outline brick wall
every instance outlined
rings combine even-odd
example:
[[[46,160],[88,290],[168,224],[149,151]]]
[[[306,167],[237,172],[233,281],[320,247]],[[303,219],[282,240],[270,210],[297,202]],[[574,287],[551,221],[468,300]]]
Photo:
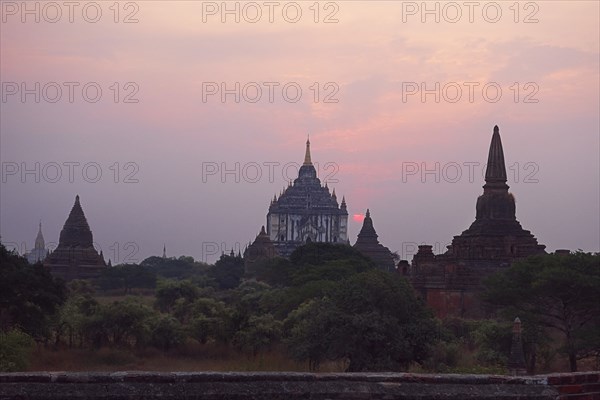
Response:
[[[600,372],[593,372],[523,377],[484,375],[446,375],[379,373],[335,373],[321,374],[281,372],[277,373],[228,373],[206,372],[201,373],[183,372],[165,373],[137,372],[98,373],[94,372],[38,372],[34,373],[10,373],[0,374],[0,400],[77,400],[81,399],[126,400],[150,400],[154,399],[185,400],[294,400],[299,399],[322,400],[359,400],[440,399],[449,400],[482,399],[506,400],[515,399],[573,400],[594,399],[600,400]]]
[[[600,400],[600,372],[583,372],[581,373],[555,374],[547,376],[547,384],[554,387],[559,393],[559,400]]]

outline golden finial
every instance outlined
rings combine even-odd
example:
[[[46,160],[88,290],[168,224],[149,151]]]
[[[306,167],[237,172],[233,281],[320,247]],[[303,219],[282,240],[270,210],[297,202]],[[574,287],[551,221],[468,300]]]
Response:
[[[312,165],[311,157],[310,152],[310,144],[309,135],[308,135],[306,144],[306,148],[305,157],[303,165]]]

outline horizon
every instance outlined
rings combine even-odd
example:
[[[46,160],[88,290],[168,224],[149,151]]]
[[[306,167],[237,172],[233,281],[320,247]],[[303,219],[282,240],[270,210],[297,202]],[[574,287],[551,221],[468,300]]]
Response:
[[[192,256],[195,260],[212,263],[224,252],[243,250],[265,224],[270,201],[295,178],[304,157],[304,143],[310,134],[312,160],[322,184],[345,198],[348,208],[348,237],[353,245],[368,208],[381,244],[410,261],[418,244],[430,244],[437,255],[474,221],[476,199],[483,191],[485,166],[494,125],[500,129],[510,189],[517,201],[516,219],[550,252],[560,249],[600,252],[600,52],[597,2],[557,2],[499,3],[501,13],[494,17],[492,2],[477,2],[488,14],[461,8],[435,2],[437,14],[420,9],[419,2],[280,2],[281,9],[270,10],[261,3],[238,2],[233,14],[228,14],[215,2],[134,1],[117,5],[99,2],[101,13],[59,10],[37,2],[38,14],[21,9],[20,2],[2,2],[0,135],[2,168],[0,199],[1,242],[22,254],[33,247],[40,219],[47,248],[56,243],[77,194],[99,250],[115,265],[161,255],[165,244],[168,256]],[[258,5],[262,18],[252,22],[256,15],[250,3]],[[293,3],[302,11],[296,19]]]

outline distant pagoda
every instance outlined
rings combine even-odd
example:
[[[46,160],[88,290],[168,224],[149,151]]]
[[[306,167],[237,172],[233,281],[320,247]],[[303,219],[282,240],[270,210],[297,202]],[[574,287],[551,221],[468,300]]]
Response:
[[[86,279],[96,277],[107,267],[101,252],[100,255],[93,246],[93,236],[81,206],[79,196],[77,195],[71,211],[61,231],[58,247],[45,258],[44,265],[50,269],[52,273],[66,280],[79,279]]]
[[[476,205],[476,218],[469,228],[453,238],[452,243],[444,254],[434,256],[431,245],[419,245],[419,252],[413,257],[412,264],[407,274],[414,288],[434,310],[439,317],[453,316],[478,318],[487,314],[479,295],[482,290],[482,280],[492,274],[510,266],[512,262],[536,254],[545,253],[545,246],[538,244],[537,240],[528,230],[524,230],[516,218],[515,198],[508,190],[506,169],[503,150],[498,126],[495,125],[489,150],[484,189],[483,194],[478,197]]]
[[[245,249],[243,257],[245,269],[247,273],[253,272],[253,268],[256,263],[273,258],[277,255],[274,245],[266,231],[264,226],[262,226],[261,230],[252,243]]]
[[[495,126],[489,151],[487,168],[486,169],[484,191],[482,195],[478,197],[476,205],[476,218],[469,228],[460,235],[455,236],[449,249],[448,255],[460,259],[490,259],[501,260],[509,263],[516,259],[544,252],[545,246],[538,244],[537,240],[528,230],[524,230],[516,217],[516,208],[514,196],[508,191],[509,187],[506,183],[507,177],[503,150],[498,126]]]
[[[298,247],[308,242],[320,242],[348,244],[347,229],[347,222],[348,214],[345,199],[339,205],[334,191],[330,193],[326,183],[323,187],[311,160],[310,141],[307,139],[304,162],[299,171],[298,177],[285,190],[279,197],[274,197],[270,205],[267,217],[267,232],[279,256],[287,257]]]
[[[45,242],[42,232],[42,225],[40,220],[39,229],[36,238],[34,248],[30,252],[25,255],[27,259],[30,264],[34,264],[38,262],[43,262],[45,258],[46,258],[48,254],[48,250],[46,249]]]
[[[392,271],[395,269],[394,260],[391,251],[386,247],[379,243],[377,234],[374,228],[369,209],[367,209],[362,228],[357,237],[357,240],[353,247],[360,251],[364,255],[370,258],[381,268],[387,271]]]

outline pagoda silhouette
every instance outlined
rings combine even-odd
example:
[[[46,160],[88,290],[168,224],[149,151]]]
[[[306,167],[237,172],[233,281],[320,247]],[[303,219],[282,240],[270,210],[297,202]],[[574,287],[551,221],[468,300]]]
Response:
[[[489,150],[483,194],[477,198],[475,220],[468,229],[453,238],[445,253],[438,255],[433,254],[431,245],[420,245],[409,269],[403,268],[402,273],[406,274],[416,291],[435,312],[441,318],[450,316],[468,318],[480,318],[486,316],[492,310],[487,310],[479,297],[483,289],[482,282],[485,278],[503,269],[507,268],[515,261],[533,255],[545,253],[545,246],[539,244],[530,231],[523,229],[516,217],[516,208],[514,196],[508,191],[507,178],[503,149],[498,126],[495,125]]]
[[[99,254],[93,245],[93,235],[81,206],[79,197],[77,194],[74,204],[68,217],[60,233],[59,243],[56,249],[48,255],[44,261],[44,266],[48,267],[53,274],[66,280],[95,278],[107,267],[101,251]]]
[[[367,209],[363,222],[363,226],[357,236],[357,239],[353,247],[358,250],[364,255],[372,259],[376,264],[380,268],[387,271],[394,271],[395,268],[393,256],[390,250],[379,242],[377,233],[376,233],[370,213],[370,209]]]

